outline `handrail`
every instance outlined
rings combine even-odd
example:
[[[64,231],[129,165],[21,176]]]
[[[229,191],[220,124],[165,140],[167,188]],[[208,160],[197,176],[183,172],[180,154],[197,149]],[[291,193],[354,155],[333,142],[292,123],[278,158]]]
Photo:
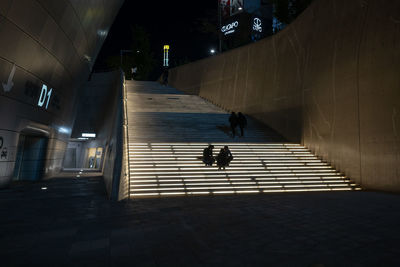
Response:
[[[124,139],[124,171],[124,179],[126,179],[127,197],[128,201],[130,198],[130,170],[129,165],[130,167],[129,154],[129,139],[128,126],[127,105],[127,96],[125,82],[125,77],[123,71],[121,70],[122,87],[123,117]]]

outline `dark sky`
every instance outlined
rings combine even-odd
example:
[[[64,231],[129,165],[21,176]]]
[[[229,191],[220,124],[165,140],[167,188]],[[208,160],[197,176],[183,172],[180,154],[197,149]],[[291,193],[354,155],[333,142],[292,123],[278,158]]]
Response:
[[[210,34],[201,33],[195,25],[197,20],[202,17],[213,16],[212,19],[216,20],[217,14],[217,0],[187,1],[159,1],[143,0],[139,1],[133,0],[125,0],[125,1],[111,28],[107,38],[99,55],[95,66],[95,70],[106,68],[105,63],[106,58],[111,55],[119,55],[120,49],[129,49],[132,42],[131,30],[130,29],[131,25],[138,25],[143,27],[149,35],[152,49],[158,64],[162,65],[163,44],[170,44],[170,59],[171,65],[185,59],[194,60],[202,58],[208,55],[210,48],[217,48],[218,44],[217,38]]]

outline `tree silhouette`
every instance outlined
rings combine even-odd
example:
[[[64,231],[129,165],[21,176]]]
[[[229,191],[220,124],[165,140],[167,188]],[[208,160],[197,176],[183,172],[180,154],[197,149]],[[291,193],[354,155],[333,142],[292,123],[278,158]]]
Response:
[[[155,62],[153,53],[151,52],[150,41],[148,33],[140,26],[135,25],[131,27],[131,32],[133,40],[130,48],[131,52],[129,53],[124,53],[122,56],[122,66],[121,65],[121,60],[120,56],[112,56],[107,59],[107,63],[109,67],[114,68],[122,67],[127,79],[132,79],[132,69],[136,68],[137,71],[133,78],[136,80],[148,80],[151,72],[155,66]]]

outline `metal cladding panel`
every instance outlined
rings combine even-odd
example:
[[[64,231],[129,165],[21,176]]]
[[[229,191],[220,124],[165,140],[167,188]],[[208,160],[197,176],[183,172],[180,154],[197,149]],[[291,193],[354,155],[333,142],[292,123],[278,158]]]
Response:
[[[45,168],[45,175],[50,176],[55,173],[61,168],[63,150],[70,135],[72,124],[75,118],[74,108],[79,89],[86,80],[114,19],[124,0],[56,0],[1,0],[0,5],[0,75],[0,136],[3,142],[0,154],[5,147],[8,155],[1,157],[0,185],[7,182],[12,174],[19,134],[29,129],[46,135],[51,141],[48,146],[47,161]]]

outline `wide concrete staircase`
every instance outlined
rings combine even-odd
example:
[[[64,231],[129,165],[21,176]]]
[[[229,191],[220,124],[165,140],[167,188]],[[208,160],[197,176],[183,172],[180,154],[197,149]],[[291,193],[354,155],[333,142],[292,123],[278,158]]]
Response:
[[[202,154],[203,149],[208,144],[190,143],[175,143],[171,144],[161,143],[130,143],[129,148],[130,174],[130,197],[156,196],[228,194],[284,192],[316,191],[359,190],[360,188],[345,176],[338,172],[328,164],[314,155],[307,149],[297,144],[281,143],[239,143],[227,144],[235,158],[225,170],[219,170],[216,166],[206,167],[199,158]],[[217,152],[225,144],[214,144]]]
[[[300,145],[286,142],[279,135],[249,118],[249,126],[243,138],[232,139],[224,129],[228,128],[227,121],[229,114],[197,96],[189,96],[169,87],[163,87],[155,83],[126,82],[125,86],[127,94],[128,136],[129,194],[131,198],[169,196],[213,195],[230,194],[250,194],[280,192],[323,191],[348,191],[361,189],[348,178],[336,170],[328,163],[313,154],[306,148]],[[202,150],[210,144],[215,146],[214,152],[215,156],[224,145],[228,145],[234,157],[230,165],[224,171],[215,166],[206,166],[201,162]]]

